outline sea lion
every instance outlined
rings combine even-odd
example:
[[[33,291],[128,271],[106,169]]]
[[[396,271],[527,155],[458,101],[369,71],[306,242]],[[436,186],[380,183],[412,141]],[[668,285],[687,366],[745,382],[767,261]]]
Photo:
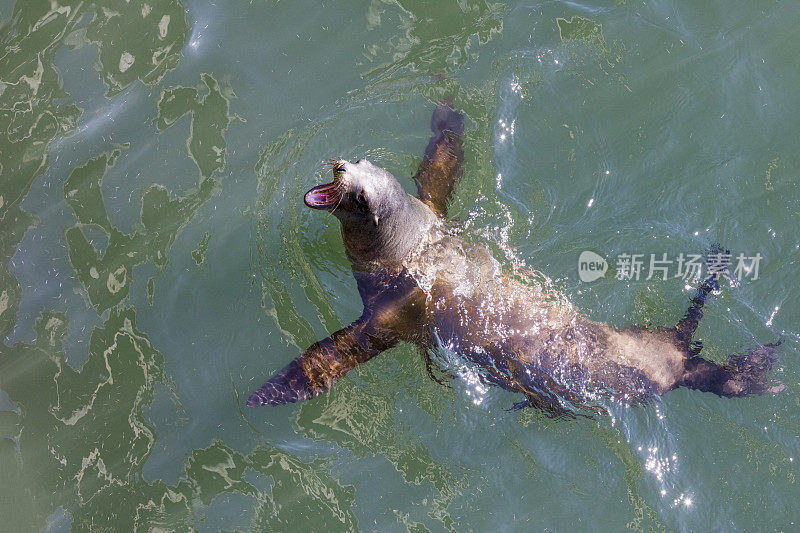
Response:
[[[526,395],[521,404],[540,408],[552,415],[570,414],[598,395],[614,395],[634,403],[683,386],[724,396],[739,396],[775,391],[767,376],[774,360],[774,345],[762,345],[746,354],[729,357],[725,366],[698,357],[700,345],[691,342],[707,297],[717,282],[712,278],[702,283],[684,318],[673,328],[648,329],[637,326],[621,329],[582,317],[563,295],[548,287],[547,278],[524,280],[506,273],[485,247],[467,241],[445,220],[448,202],[463,164],[462,137],[464,129],[462,115],[444,102],[435,108],[431,124],[433,133],[416,176],[419,198],[407,194],[392,174],[366,160],[338,160],[332,165],[333,182],[309,189],[304,198],[307,207],[332,213],[341,223],[342,238],[364,306],[363,314],[354,323],[309,347],[248,398],[247,406],[275,405],[306,400],[329,390],[345,373],[401,342],[411,342],[426,351],[438,346],[457,352],[479,368],[483,380]]]

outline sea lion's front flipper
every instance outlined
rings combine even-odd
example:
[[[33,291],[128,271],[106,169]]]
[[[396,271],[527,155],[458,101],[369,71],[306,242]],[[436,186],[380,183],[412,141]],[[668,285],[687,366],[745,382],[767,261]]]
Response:
[[[306,400],[317,396],[330,389],[344,374],[396,344],[399,340],[393,332],[380,327],[378,320],[373,319],[374,314],[367,312],[360,318],[347,327],[334,333],[329,337],[312,345],[280,371],[248,398],[247,405],[251,407],[262,405],[278,405]]]
[[[463,158],[462,137],[464,131],[463,118],[462,114],[455,110],[447,102],[440,102],[434,111],[431,121],[432,136],[425,151],[424,157],[414,178],[417,185],[420,199],[439,215],[446,216],[447,202],[462,171]]]

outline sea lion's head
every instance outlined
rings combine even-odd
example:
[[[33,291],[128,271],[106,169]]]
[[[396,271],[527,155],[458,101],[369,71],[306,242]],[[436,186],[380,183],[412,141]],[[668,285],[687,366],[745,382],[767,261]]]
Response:
[[[332,182],[314,187],[305,194],[304,200],[307,207],[328,211],[340,220],[344,244],[349,257],[355,263],[391,262],[402,259],[419,239],[419,227],[429,227],[429,209],[420,202],[407,194],[394,176],[386,170],[373,164],[364,158],[352,163],[345,160],[337,160],[332,167],[334,178]]]

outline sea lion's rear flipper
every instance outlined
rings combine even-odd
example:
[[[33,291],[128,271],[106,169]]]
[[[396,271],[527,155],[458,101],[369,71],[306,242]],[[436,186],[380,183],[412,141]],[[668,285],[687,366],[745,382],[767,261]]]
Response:
[[[251,407],[262,405],[278,405],[306,400],[317,396],[330,389],[344,374],[396,344],[397,340],[391,332],[381,329],[370,315],[366,314],[349,326],[334,333],[329,337],[312,345],[280,371],[248,398],[247,405]]]
[[[759,346],[747,353],[729,356],[725,365],[720,365],[699,357],[694,357],[687,360],[683,378],[679,385],[706,392],[712,392],[720,396],[732,397],[779,392],[784,386],[768,377],[776,360],[775,349],[778,343]]]
[[[709,294],[719,290],[719,278],[729,273],[728,269],[730,257],[730,251],[724,249],[719,243],[713,243],[704,254],[707,266],[711,275],[699,285],[696,295],[690,300],[691,304],[684,316],[675,327],[681,347],[688,355],[697,355],[703,346],[700,342],[692,343],[692,338],[703,315],[703,307]]]
[[[462,171],[463,160],[462,137],[464,131],[463,118],[462,114],[455,110],[447,102],[440,102],[434,111],[431,121],[432,136],[425,151],[424,157],[414,178],[417,185],[420,199],[439,215],[446,216],[447,202]]]
[[[693,336],[703,315],[702,309],[709,294],[718,289],[718,283],[716,279],[710,277],[701,283],[697,290],[697,294],[690,300],[691,304],[683,318],[679,321],[675,327],[681,347],[687,354],[695,355],[700,352],[701,344],[698,342],[693,344],[692,341]]]

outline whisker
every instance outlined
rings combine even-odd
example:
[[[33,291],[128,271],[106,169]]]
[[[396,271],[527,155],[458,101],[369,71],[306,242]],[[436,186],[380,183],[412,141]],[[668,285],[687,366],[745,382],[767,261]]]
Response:
[[[331,210],[331,214],[333,214],[343,201],[344,195],[344,185],[340,182],[334,182],[334,185],[337,191],[338,200],[336,206]]]

